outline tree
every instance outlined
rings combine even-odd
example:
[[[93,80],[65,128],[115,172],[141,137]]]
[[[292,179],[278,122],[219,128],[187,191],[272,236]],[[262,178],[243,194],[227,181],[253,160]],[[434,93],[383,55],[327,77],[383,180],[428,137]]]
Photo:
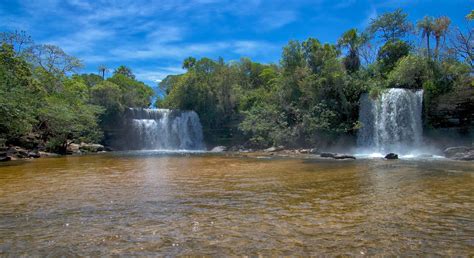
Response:
[[[434,20],[433,18],[429,16],[425,16],[423,19],[417,22],[417,27],[422,34],[422,38],[426,38],[427,54],[428,59],[431,59],[430,40],[430,36],[432,35],[434,28]]]
[[[102,79],[105,80],[105,75],[109,70],[106,65],[99,65],[99,67],[97,68],[99,72],[99,74],[103,75],[102,76]]]
[[[130,68],[129,68],[126,66],[122,65],[115,69],[113,74],[115,75],[117,74],[121,74],[131,79],[135,79],[135,76]]]
[[[386,76],[395,66],[400,58],[407,56],[410,52],[411,46],[405,42],[400,40],[394,41],[389,41],[384,45],[380,49],[377,56],[378,66],[379,64],[379,70],[382,76]]]
[[[368,31],[372,34],[380,33],[382,38],[386,41],[394,41],[403,37],[412,30],[413,26],[407,19],[407,14],[403,13],[402,9],[398,9],[393,12],[384,13],[384,14],[374,19],[372,19],[368,28]]]
[[[445,37],[448,31],[451,22],[450,18],[445,16],[440,16],[442,17],[439,17],[434,20],[433,29],[433,34],[435,38],[436,42],[435,49],[435,56],[434,54],[435,59],[439,59],[439,51],[441,38],[445,39]]]
[[[450,42],[458,58],[462,59],[470,66],[472,71],[474,68],[474,29],[471,22],[472,22],[473,18],[469,18],[473,11],[467,16],[468,25],[467,23],[467,31],[463,31],[458,27],[454,30],[450,38]],[[474,13],[472,16],[474,17]]]
[[[338,41],[338,46],[347,49],[348,53],[344,60],[344,64],[347,70],[351,73],[355,72],[360,68],[360,63],[359,48],[366,42],[366,38],[360,35],[357,31],[357,29],[350,29],[344,33]]]
[[[111,82],[119,86],[121,90],[122,94],[121,101],[122,105],[126,107],[145,108],[151,106],[151,99],[154,94],[154,90],[142,82],[132,79],[122,74],[117,74],[107,79],[107,81]]]
[[[40,67],[48,73],[54,76],[61,76],[71,72],[76,72],[78,69],[83,67],[82,62],[78,58],[71,56],[66,53],[60,48],[53,45],[46,45],[35,45],[31,47],[26,50],[27,59],[35,66]]]
[[[27,35],[25,31],[16,31],[12,32],[0,32],[0,45],[4,43],[8,45],[12,46],[16,54],[20,54],[26,48],[30,47],[33,43],[31,36]]]
[[[27,63],[14,53],[13,46],[3,43],[0,48],[0,137],[13,138],[23,135],[31,131],[36,123],[36,115],[35,111],[39,104],[41,99],[41,95]]]
[[[182,68],[185,69],[189,70],[189,69],[193,68],[196,63],[196,58],[192,57],[187,57],[189,58],[186,58],[183,62]]]
[[[72,142],[80,143],[81,142],[98,142],[102,137],[102,132],[99,127],[98,122],[98,117],[104,111],[101,107],[89,104],[89,89],[79,78],[73,79],[66,78],[63,82],[64,87],[61,92],[52,93],[47,96],[39,111],[38,117],[39,123],[38,127],[44,139],[48,142],[47,146],[49,150],[61,153],[65,153],[68,145]]]
[[[401,58],[398,62],[395,68],[390,73],[388,76],[388,83],[390,87],[403,88],[421,89],[423,87],[423,83],[428,79],[428,70],[427,63],[422,59],[416,56],[410,55]]]

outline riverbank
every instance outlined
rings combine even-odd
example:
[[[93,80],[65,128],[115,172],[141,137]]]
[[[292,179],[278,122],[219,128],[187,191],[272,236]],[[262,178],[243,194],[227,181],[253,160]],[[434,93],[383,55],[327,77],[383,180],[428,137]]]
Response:
[[[51,157],[65,155],[80,155],[90,153],[97,153],[106,152],[105,149],[106,149],[103,145],[97,144],[79,143],[81,144],[70,143],[66,149],[66,153],[58,153],[48,152],[43,148],[39,149],[37,148],[33,149],[29,149],[18,146],[11,145],[7,147],[6,146],[0,147],[0,162],[1,162],[30,159],[35,159],[43,157]]]

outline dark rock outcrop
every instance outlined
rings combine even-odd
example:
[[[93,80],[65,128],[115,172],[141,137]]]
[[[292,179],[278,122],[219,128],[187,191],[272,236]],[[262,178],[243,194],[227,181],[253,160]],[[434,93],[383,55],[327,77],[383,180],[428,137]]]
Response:
[[[451,92],[436,97],[428,101],[427,105],[428,107],[426,115],[429,124],[435,128],[455,128],[466,131],[474,128],[474,87],[466,86],[466,87],[455,89]]]
[[[385,158],[386,159],[390,160],[394,160],[399,158],[397,154],[393,153],[390,153],[386,155]]]

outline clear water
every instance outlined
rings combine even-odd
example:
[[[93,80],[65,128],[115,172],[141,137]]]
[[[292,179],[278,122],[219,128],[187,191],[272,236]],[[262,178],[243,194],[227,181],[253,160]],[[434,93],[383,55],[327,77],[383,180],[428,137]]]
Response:
[[[40,256],[163,255],[255,255],[273,256],[282,255],[334,255],[473,256],[474,250],[474,163],[439,160],[405,160],[385,161],[380,159],[343,161],[298,159],[256,159],[247,157],[188,153],[143,152],[51,158],[0,164],[0,256]]]

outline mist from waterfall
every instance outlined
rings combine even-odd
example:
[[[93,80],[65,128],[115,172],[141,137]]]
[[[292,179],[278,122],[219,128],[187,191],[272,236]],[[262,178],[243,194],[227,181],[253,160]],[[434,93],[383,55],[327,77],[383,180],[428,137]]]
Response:
[[[362,94],[360,101],[359,121],[362,123],[362,127],[359,131],[357,141],[358,148],[367,153],[376,153],[385,154],[391,152],[402,154],[406,154],[415,152],[423,147],[422,110],[423,94],[422,90],[415,91],[406,89],[393,88],[382,92],[376,99],[371,98],[368,94]]]
[[[203,140],[203,136],[202,127],[197,113],[193,111],[184,111],[164,109],[128,109],[129,122],[128,135],[129,146],[131,149],[148,150],[204,150],[205,146]]]

